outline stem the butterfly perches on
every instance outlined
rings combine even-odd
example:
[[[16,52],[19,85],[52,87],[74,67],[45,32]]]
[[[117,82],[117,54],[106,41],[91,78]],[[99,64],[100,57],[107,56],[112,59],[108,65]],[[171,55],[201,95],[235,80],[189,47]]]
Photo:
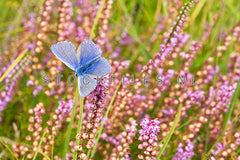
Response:
[[[83,108],[84,106],[84,98],[80,96],[80,106],[79,117],[78,124],[77,133],[81,133],[82,123]],[[77,158],[77,151],[75,149],[74,154],[74,155],[73,159],[76,160]],[[79,139],[76,139],[76,146],[80,145],[79,144]]]
[[[73,123],[75,116],[75,114],[77,106],[78,99],[79,93],[78,89],[76,89],[75,94],[74,101],[74,105],[72,110],[70,122],[67,129],[67,133],[65,142],[63,152],[62,159],[65,160],[66,156],[66,152],[68,147],[71,133]]]

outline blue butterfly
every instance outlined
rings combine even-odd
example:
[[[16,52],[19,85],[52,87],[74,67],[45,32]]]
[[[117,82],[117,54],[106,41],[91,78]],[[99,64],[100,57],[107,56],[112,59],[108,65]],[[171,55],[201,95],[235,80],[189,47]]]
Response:
[[[81,43],[79,47],[78,46],[77,54],[75,53],[76,51],[75,46],[70,42],[60,42],[50,47],[55,56],[59,58],[63,63],[76,72],[75,74],[78,75],[78,86],[79,92],[82,97],[84,97],[90,94],[95,88],[97,84],[97,80],[95,79],[99,76],[104,76],[108,75],[111,69],[110,65],[106,59],[100,57],[100,53],[99,50],[95,44],[90,40],[86,40]]]

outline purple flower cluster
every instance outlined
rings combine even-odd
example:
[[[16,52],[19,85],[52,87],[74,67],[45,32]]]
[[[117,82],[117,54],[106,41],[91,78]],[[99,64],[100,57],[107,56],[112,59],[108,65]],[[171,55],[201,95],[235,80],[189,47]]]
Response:
[[[150,138],[150,139],[157,140],[157,133],[160,132],[160,128],[159,126],[160,122],[156,119],[152,120],[150,120],[146,118],[142,120],[140,124],[142,127],[143,128],[139,130],[140,135],[139,140],[142,141],[146,140]]]
[[[36,21],[36,15],[32,13],[30,13],[28,17],[28,20],[27,18],[23,18],[22,20],[24,25],[24,27],[28,32],[33,33],[35,32],[36,28],[36,24],[35,19]]]
[[[4,110],[8,103],[11,102],[13,94],[14,94],[14,88],[17,82],[17,80],[19,77],[23,72],[22,70],[29,62],[27,57],[25,57],[20,63],[16,65],[14,69],[7,75],[4,81],[6,85],[2,91],[0,91],[0,123],[2,120],[1,115],[3,110]],[[7,66],[2,68],[3,73],[6,72],[8,67],[10,67],[9,63]],[[1,72],[0,74],[1,76]]]
[[[144,155],[139,154],[138,157],[140,159],[153,159],[155,158],[157,151],[154,149],[157,145],[157,139],[158,141],[157,135],[159,131],[160,133],[160,129],[159,125],[160,123],[157,119],[151,120],[150,120],[147,118],[146,118],[142,120],[140,124],[142,128],[142,129],[139,130],[140,135],[138,139],[139,140],[144,143],[139,144],[138,147],[140,150],[144,149],[145,158],[144,157]]]
[[[236,84],[231,85],[225,84],[222,86],[221,86],[219,90],[217,90],[215,94],[216,94],[216,99],[218,103],[217,103],[216,107],[219,108],[222,106],[226,106],[224,111],[227,112],[227,110],[230,104],[230,100],[236,88]]]
[[[37,85],[39,86],[34,87],[33,92],[33,96],[37,96],[38,93],[43,90],[43,86],[41,85]]]
[[[195,90],[197,91],[192,92],[194,91],[188,91],[188,95],[190,99],[190,100],[187,105],[188,109],[189,108],[193,105],[196,105],[200,107],[201,106],[201,102],[205,99],[205,92],[200,90]]]
[[[4,91],[0,92],[0,115],[1,117],[2,112],[10,101],[11,101],[11,98],[13,94],[13,91],[16,81],[12,81],[8,86],[6,86]],[[2,122],[2,118],[0,117],[0,122]]]
[[[175,46],[177,45],[178,41],[182,42],[183,44],[186,43],[189,37],[189,35],[185,34],[181,34],[182,30],[181,27],[183,27],[183,22],[186,21],[186,16],[188,16],[188,12],[189,12],[191,7],[194,5],[194,1],[189,2],[191,3],[187,3],[183,6],[181,11],[180,12],[178,18],[177,16],[177,21],[173,23],[173,27],[170,28],[168,33],[167,34],[163,44],[160,45],[160,52],[162,53],[156,53],[156,57],[155,58],[161,61],[165,61],[166,57],[171,53],[173,52]]]
[[[57,109],[55,111],[56,115],[58,115],[60,120],[63,120],[64,117],[68,116],[68,115],[71,111],[73,107],[74,104],[72,99],[71,99],[67,101],[66,101],[63,99],[62,98],[59,102],[58,101],[59,105]]]
[[[177,152],[173,158],[172,160],[188,160],[192,158],[195,154],[193,150],[194,149],[194,145],[190,140],[187,145],[187,146],[184,147],[184,150],[183,148],[183,144],[181,143],[179,143],[177,150]]]
[[[164,76],[164,70],[163,68],[159,68],[158,71],[158,75],[162,75],[163,76],[162,81],[163,79],[163,84],[159,85],[159,88],[160,92],[164,92],[171,84],[170,82],[173,77],[174,77],[175,71],[171,69],[168,70],[165,74]]]
[[[223,151],[226,145],[225,143],[216,143],[215,146],[217,149],[218,150],[211,150],[211,152],[213,155],[217,155],[218,154],[222,151]]]

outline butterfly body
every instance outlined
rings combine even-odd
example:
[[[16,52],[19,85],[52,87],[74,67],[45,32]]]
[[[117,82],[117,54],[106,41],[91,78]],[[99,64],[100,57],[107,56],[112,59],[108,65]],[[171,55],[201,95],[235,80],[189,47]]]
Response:
[[[96,45],[90,40],[85,40],[87,41],[82,42],[80,46],[78,47],[77,54],[75,52],[75,46],[70,42],[60,42],[52,46],[51,49],[55,56],[59,58],[62,62],[70,68],[75,71],[75,75],[79,76],[78,77],[78,88],[81,96],[84,97],[91,93],[95,88],[97,84],[97,82],[96,78],[99,76],[105,76],[109,74],[111,68],[109,64],[106,59],[100,57],[100,53]]]
[[[97,62],[100,58],[101,57],[98,57],[96,58],[84,65],[79,65],[76,70],[77,75],[80,76],[84,76],[85,73],[89,67],[90,67]]]

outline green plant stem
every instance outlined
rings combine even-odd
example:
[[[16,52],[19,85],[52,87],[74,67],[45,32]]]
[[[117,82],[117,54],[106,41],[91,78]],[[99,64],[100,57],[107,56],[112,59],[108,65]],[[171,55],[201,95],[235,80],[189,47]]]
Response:
[[[72,128],[73,123],[74,119],[77,106],[78,98],[79,94],[78,87],[75,92],[74,103],[73,109],[72,110],[70,122],[68,126],[67,131],[66,139],[64,145],[63,153],[62,158],[62,160],[65,160],[66,156],[65,156],[66,154],[70,139]]]
[[[78,123],[77,134],[81,134],[82,122],[82,118],[84,105],[84,101],[83,97],[80,97],[80,107],[79,118]],[[77,151],[74,151],[74,158],[72,159],[76,160],[77,158]],[[79,139],[76,139],[76,146],[80,145],[79,144]]]
[[[74,107],[72,111],[70,125],[69,123],[67,134],[67,136],[64,147],[63,155],[62,159],[65,160],[65,157],[66,153],[70,138],[71,131],[74,118],[76,110],[76,105],[79,94],[78,87],[76,90],[74,101]],[[93,27],[92,28],[91,33],[89,38],[92,39],[93,39],[95,31],[96,25],[97,27],[98,20],[100,16],[101,12],[105,2],[105,0],[102,0],[100,7],[98,10],[96,17],[94,21]],[[79,120],[78,124],[77,133],[80,133],[81,128],[82,124],[82,120],[83,106],[83,99],[81,96],[81,103],[79,116]],[[77,152],[74,152],[74,159],[78,158],[77,157]],[[76,140],[76,143],[79,144],[79,140]]]

